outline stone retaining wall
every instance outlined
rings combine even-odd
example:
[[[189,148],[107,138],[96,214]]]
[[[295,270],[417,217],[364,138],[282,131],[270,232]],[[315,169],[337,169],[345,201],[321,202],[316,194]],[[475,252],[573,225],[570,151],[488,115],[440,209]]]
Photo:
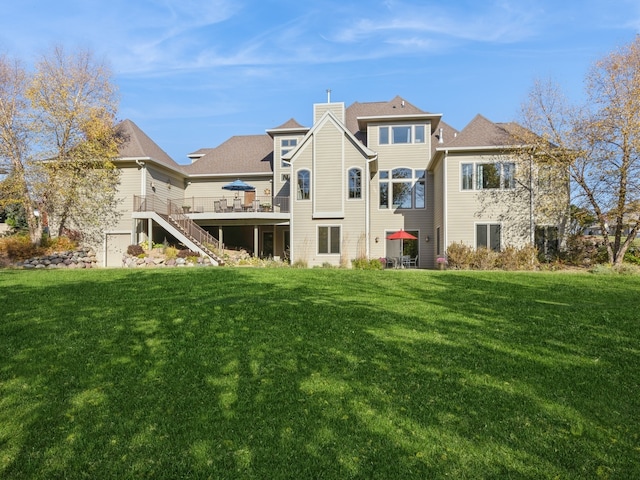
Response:
[[[16,266],[26,269],[61,268],[77,268],[81,269],[90,268],[95,268],[97,265],[97,258],[94,250],[88,247],[80,247],[74,250],[54,253],[49,255],[32,258],[19,263]]]
[[[212,266],[209,257],[198,257],[196,262],[189,259],[181,258],[175,258],[167,259],[162,255],[156,255],[140,257],[125,254],[123,257],[123,267],[128,268],[153,267],[183,267],[206,266]]]

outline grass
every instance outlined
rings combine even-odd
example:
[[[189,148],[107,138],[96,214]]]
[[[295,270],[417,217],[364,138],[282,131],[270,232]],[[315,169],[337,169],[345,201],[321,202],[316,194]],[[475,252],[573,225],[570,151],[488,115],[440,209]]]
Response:
[[[0,271],[0,479],[129,478],[295,479],[404,478],[640,479],[640,346],[638,300],[640,277],[542,273],[310,270],[305,269],[217,269],[53,271]]]

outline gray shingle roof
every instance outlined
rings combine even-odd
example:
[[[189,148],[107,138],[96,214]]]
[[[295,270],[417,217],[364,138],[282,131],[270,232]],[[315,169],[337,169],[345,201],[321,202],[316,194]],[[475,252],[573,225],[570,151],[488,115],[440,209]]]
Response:
[[[123,142],[119,148],[119,158],[149,159],[175,170],[180,171],[182,167],[178,164],[165,152],[133,122],[127,119],[118,124],[116,128],[118,132],[123,138]]]
[[[183,171],[190,175],[217,175],[251,173],[272,173],[273,153],[273,140],[269,135],[256,135],[234,136],[215,148],[211,149],[202,149],[197,152],[205,154],[189,165],[183,167]]]
[[[452,144],[455,140],[459,132],[448,124],[446,122],[440,121],[438,125],[438,129],[433,133],[431,141],[431,155],[435,154],[436,148],[448,146]],[[442,130],[442,144],[440,141],[440,130]]]
[[[521,127],[514,123],[496,123],[492,122],[483,116],[479,114],[457,135],[458,136],[445,146],[452,148],[458,148],[504,146],[515,145],[519,143],[516,137],[510,133]]]
[[[298,122],[293,118],[292,118],[279,126],[268,130],[283,130],[299,129],[303,130],[307,128],[305,127]]]
[[[359,129],[357,119],[359,117],[371,117],[393,115],[403,115],[424,114],[428,113],[416,107],[398,95],[393,100],[382,102],[369,102],[365,103],[355,102],[346,109],[346,126],[349,131],[354,134],[358,133]]]

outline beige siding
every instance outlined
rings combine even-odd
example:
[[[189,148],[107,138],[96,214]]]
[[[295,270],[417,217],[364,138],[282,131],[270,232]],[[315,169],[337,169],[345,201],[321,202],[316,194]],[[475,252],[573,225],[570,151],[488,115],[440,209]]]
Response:
[[[338,120],[344,124],[345,120],[345,107],[344,103],[340,102],[338,103],[330,103],[314,104],[314,124],[318,122],[327,111],[331,111],[335,115]]]
[[[461,165],[465,163],[494,162],[496,157],[475,155],[448,155],[445,163],[447,182],[446,186],[447,194],[446,202],[447,216],[447,243],[460,242],[476,247],[476,223],[498,223],[502,225],[501,242],[502,247],[509,245],[521,247],[527,244],[530,239],[530,201],[529,192],[517,183],[515,190],[475,190],[463,191],[461,187]]]
[[[235,197],[235,192],[223,189],[223,186],[236,180],[237,176],[222,178],[195,178],[189,179],[190,184],[187,185],[184,194],[184,198],[188,199],[218,197]],[[271,189],[271,177],[264,176],[258,177],[243,177],[240,179],[256,188],[256,196],[262,196],[269,195],[264,192]]]
[[[337,218],[344,217],[344,161],[343,157],[344,135],[340,128],[331,121],[327,121],[321,129],[314,134],[314,158],[312,174],[312,199],[314,207],[314,216]]]
[[[369,124],[367,134],[368,146],[378,153],[378,171],[370,181],[371,195],[370,211],[371,215],[370,233],[371,239],[371,258],[390,256],[397,256],[395,249],[399,249],[400,243],[387,243],[386,236],[390,233],[400,229],[418,231],[419,266],[423,268],[431,268],[433,260],[433,244],[431,240],[434,230],[432,196],[433,181],[427,177],[425,203],[425,208],[401,209],[388,208],[384,209],[379,207],[379,197],[380,171],[404,167],[413,170],[426,170],[427,165],[430,158],[430,122],[408,122],[407,124],[424,124],[426,131],[426,143],[378,145],[378,134],[380,125],[402,125],[401,122],[379,124],[381,123]],[[430,242],[425,241],[428,235]]]
[[[433,256],[431,259],[432,263],[431,267],[435,266],[435,257],[442,256],[446,253],[446,235],[445,212],[446,206],[445,202],[444,177],[444,161],[440,161],[435,167],[433,177],[433,203],[434,225],[432,239]],[[438,241],[440,244],[440,252],[437,251]],[[441,237],[438,239],[438,232]]]
[[[185,182],[184,177],[171,171],[147,164],[146,187],[147,195],[153,195],[162,203],[166,203],[170,200],[174,201],[178,201],[182,199],[184,195]]]
[[[312,219],[312,200],[297,200],[296,176],[298,171],[302,169],[312,170],[313,152],[313,140],[311,137],[303,146],[293,162],[292,194],[291,199],[292,210],[291,221],[291,246],[292,262],[300,261],[307,262],[310,266],[314,265],[313,260],[316,250],[316,225]]]
[[[292,231],[296,233],[292,238],[292,262],[303,261],[309,266],[316,266],[328,263],[335,265],[349,265],[351,260],[363,256],[367,256],[366,207],[367,183],[367,160],[353,143],[345,138],[344,133],[333,122],[329,121],[315,132],[314,136],[308,141],[294,161],[294,172],[304,169],[310,169],[312,173],[312,201],[301,201],[296,199],[296,192],[293,193]],[[340,254],[319,253],[318,237],[320,227],[340,227]],[[359,167],[363,173],[362,199],[347,199],[347,176],[348,168]],[[340,208],[340,215],[319,216],[313,209],[315,205],[318,212],[321,208],[336,210]]]
[[[131,165],[126,165],[120,168],[120,182],[118,187],[119,209],[121,215],[119,219],[118,224],[113,227],[113,230],[132,229],[132,219],[131,214],[133,210],[133,196],[141,194],[141,181],[142,171],[136,164]]]
[[[290,193],[290,189],[291,183],[283,179],[283,174],[287,175],[291,175],[291,166],[282,166],[282,162],[281,158],[282,154],[282,145],[281,147],[282,140],[289,140],[293,139],[297,140],[298,144],[302,141],[304,135],[275,134],[274,138],[274,172],[273,177],[274,195],[281,196],[288,196]]]

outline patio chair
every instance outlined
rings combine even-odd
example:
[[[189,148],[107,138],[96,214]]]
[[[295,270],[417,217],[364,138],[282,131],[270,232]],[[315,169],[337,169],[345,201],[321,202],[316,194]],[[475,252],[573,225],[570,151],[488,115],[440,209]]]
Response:
[[[242,200],[239,198],[235,198],[233,202],[233,211],[236,212],[240,212],[243,210],[242,205]]]
[[[253,211],[257,212],[260,211],[260,201],[258,200],[254,200],[253,199],[252,206]]]
[[[401,258],[401,267],[404,268],[409,268],[410,261],[411,257],[407,255],[403,255]]]
[[[407,268],[417,268],[418,256],[417,254],[416,256],[412,258],[410,257],[408,261]]]
[[[219,202],[220,213],[221,212],[226,212],[227,210],[227,199],[221,199]]]

